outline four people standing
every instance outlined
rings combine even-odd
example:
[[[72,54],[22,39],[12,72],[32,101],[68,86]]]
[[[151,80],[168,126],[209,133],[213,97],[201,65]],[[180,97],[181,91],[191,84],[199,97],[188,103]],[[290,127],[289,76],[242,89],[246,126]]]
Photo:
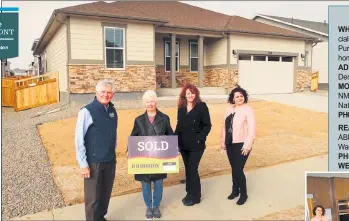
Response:
[[[205,102],[202,102],[199,90],[194,85],[188,84],[183,87],[180,95],[178,104],[177,125],[174,133],[178,135],[178,143],[185,167],[186,181],[186,190],[187,194],[182,201],[185,206],[192,206],[201,202],[201,185],[198,170],[199,164],[206,147],[206,139],[211,129],[211,122],[208,108]]]
[[[116,111],[111,102],[114,92],[114,82],[103,80],[96,85],[96,96],[94,100],[79,111],[76,127],[75,141],[77,160],[80,166],[84,182],[85,208],[86,220],[106,221],[104,217],[107,213],[111,193],[115,177],[116,157],[115,151],[117,135],[116,131],[118,119]],[[174,134],[170,124],[170,118],[156,108],[157,97],[155,91],[146,91],[143,96],[143,101],[146,111],[135,119],[131,136],[145,136],[178,135],[178,145],[185,166],[186,182],[186,195],[182,201],[185,206],[192,206],[201,202],[201,185],[198,167],[206,147],[206,139],[212,128],[208,106],[201,100],[199,91],[193,84],[186,84],[179,95],[176,130]],[[250,153],[255,135],[255,119],[253,111],[247,104],[248,96],[245,90],[238,86],[230,93],[228,101],[232,105],[226,110],[224,118],[224,125],[221,136],[221,146],[227,153],[232,169],[232,192],[227,199],[233,199],[241,194],[237,204],[242,205],[247,199],[246,180],[243,169]],[[147,207],[146,214],[146,219],[160,218],[161,214],[159,208],[163,191],[163,181],[168,174],[136,174],[135,179],[141,182],[144,201]],[[152,194],[151,185],[152,181],[154,185],[154,191]]]

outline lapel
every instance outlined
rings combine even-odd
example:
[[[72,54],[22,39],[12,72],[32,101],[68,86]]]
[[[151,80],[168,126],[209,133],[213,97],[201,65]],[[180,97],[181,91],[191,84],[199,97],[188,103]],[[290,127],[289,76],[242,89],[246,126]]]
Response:
[[[149,119],[146,111],[145,110],[144,117],[144,126],[145,124],[146,128],[150,128],[154,134],[157,134],[157,132],[155,128],[156,128],[155,126],[160,123],[161,123],[162,119],[163,118],[159,115],[159,111],[157,110],[154,120],[153,124],[151,123]]]

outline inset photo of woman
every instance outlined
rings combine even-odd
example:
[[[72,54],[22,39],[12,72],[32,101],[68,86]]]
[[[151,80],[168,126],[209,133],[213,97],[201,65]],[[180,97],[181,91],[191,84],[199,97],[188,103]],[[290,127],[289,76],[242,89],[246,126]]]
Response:
[[[349,173],[347,172],[343,173],[339,172],[316,172],[312,173],[308,172],[306,175],[306,201],[305,221],[349,221]]]

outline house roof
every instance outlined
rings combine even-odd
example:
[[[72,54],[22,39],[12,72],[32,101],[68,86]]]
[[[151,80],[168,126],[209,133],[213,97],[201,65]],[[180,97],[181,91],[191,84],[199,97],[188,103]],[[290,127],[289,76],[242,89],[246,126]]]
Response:
[[[328,36],[328,23],[325,22],[327,21],[321,22],[311,21],[307,20],[303,20],[294,18],[290,18],[275,16],[259,14],[260,15],[256,15],[253,19],[255,19],[258,17],[262,17],[268,19],[275,20],[283,23],[287,23],[289,25],[293,26],[306,30],[311,31],[315,33],[320,34],[327,36]]]
[[[34,50],[34,54],[54,19],[55,15],[59,13],[71,15],[96,16],[146,21],[154,23],[161,27],[182,28],[196,30],[201,30],[221,32],[227,32],[248,33],[266,35],[270,35],[293,38],[315,40],[315,39],[309,36],[252,20],[237,16],[231,16],[183,3],[174,1],[116,1],[110,3],[99,1],[90,3],[62,8],[55,10],[41,37]]]
[[[164,27],[171,27],[219,31],[234,31],[250,33],[258,33],[282,35],[290,37],[307,38],[311,38],[311,37],[287,30],[258,22],[237,16],[231,16],[198,7],[183,3],[174,1],[118,1],[110,3],[102,2],[97,2],[63,8],[58,10],[67,13],[102,14],[109,15],[115,15],[132,19],[142,19],[150,21],[162,22]]]

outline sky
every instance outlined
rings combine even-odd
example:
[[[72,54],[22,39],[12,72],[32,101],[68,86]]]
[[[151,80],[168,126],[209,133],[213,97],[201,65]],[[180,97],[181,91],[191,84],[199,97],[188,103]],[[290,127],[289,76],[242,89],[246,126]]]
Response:
[[[341,1],[183,1],[186,3],[214,11],[230,15],[236,15],[251,19],[257,14],[263,14],[286,17],[323,22],[326,20],[328,23],[328,5],[349,5],[349,2]],[[19,57],[10,59],[11,65],[11,69],[19,68],[26,69],[33,60],[31,46],[34,40],[40,37],[54,9],[92,2],[94,1],[26,1],[2,1],[3,7],[19,7]]]

